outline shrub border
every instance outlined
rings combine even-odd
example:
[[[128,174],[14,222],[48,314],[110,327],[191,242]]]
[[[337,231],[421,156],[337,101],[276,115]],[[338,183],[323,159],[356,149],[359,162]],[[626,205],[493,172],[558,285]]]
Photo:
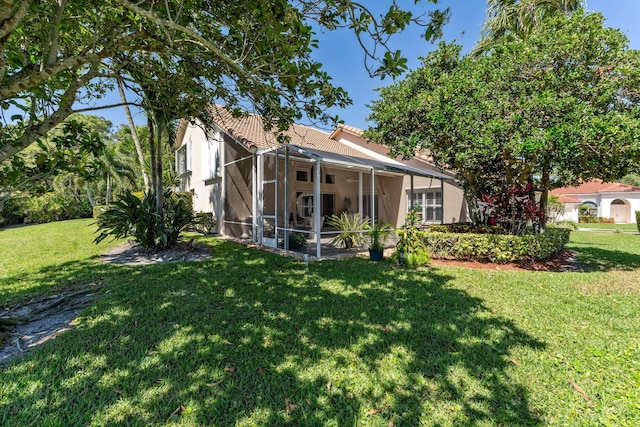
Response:
[[[562,228],[554,228],[548,227],[545,233],[533,235],[508,235],[465,233],[449,233],[434,231],[422,232],[422,239],[429,252],[438,257],[462,260],[487,260],[497,263],[537,260],[547,258],[563,249],[565,245],[569,240],[570,230]]]

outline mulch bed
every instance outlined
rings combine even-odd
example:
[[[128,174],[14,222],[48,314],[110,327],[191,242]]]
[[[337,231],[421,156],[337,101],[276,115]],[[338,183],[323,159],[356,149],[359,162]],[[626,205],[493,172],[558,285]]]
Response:
[[[538,271],[563,272],[582,271],[583,269],[577,261],[577,252],[565,249],[559,252],[555,255],[546,259],[527,262],[516,262],[499,264],[488,261],[464,261],[449,259],[433,258],[431,264],[435,266],[454,266],[488,270],[513,271]]]

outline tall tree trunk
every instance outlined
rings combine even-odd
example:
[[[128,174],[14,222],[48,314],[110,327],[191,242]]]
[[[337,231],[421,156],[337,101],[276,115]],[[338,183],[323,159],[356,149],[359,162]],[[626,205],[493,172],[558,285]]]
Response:
[[[162,173],[163,175],[162,152],[162,141],[166,128],[165,124],[157,124],[156,135],[157,142],[156,145],[156,157],[154,166],[156,170],[156,186],[155,190],[156,196],[156,210],[158,214],[162,216],[164,200],[163,199],[164,194],[163,187],[163,180]]]
[[[95,206],[95,202],[92,191],[91,190],[88,184],[86,186],[86,193],[91,206],[92,206],[93,209]]]
[[[156,149],[154,133],[154,126],[151,118],[150,117],[147,119],[148,139],[148,143],[150,151],[151,169],[151,187],[152,191],[155,191],[157,187],[157,177],[155,165],[156,153]]]
[[[550,177],[548,165],[544,165],[542,170],[541,183],[541,187],[542,192],[540,198],[540,209],[545,213],[540,223],[540,232],[542,233],[545,231],[547,218],[546,217],[547,208],[548,202],[548,195],[550,183]]]
[[[135,125],[133,121],[131,112],[127,104],[126,96],[124,90],[124,85],[122,79],[117,80],[118,84],[118,88],[122,102],[123,102],[124,106],[123,106],[130,130],[137,154],[143,177],[146,192],[150,189],[150,179],[148,174],[145,169],[144,160],[144,156],[142,150],[141,145],[136,129]]]
[[[106,188],[105,205],[109,205],[111,201],[112,187],[112,178],[110,173],[108,173],[106,177]]]

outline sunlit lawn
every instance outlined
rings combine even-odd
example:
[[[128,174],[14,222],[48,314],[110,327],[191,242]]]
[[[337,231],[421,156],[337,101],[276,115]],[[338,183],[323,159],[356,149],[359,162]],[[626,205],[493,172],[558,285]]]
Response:
[[[613,232],[615,230],[619,230],[623,232],[638,233],[638,228],[636,224],[607,224],[585,223],[581,223],[577,225],[581,229],[585,229],[592,230]]]
[[[105,265],[91,257],[97,252],[85,221],[48,225],[47,235],[64,226],[65,245],[77,245],[78,251],[53,245],[41,250],[29,227],[0,231],[1,266],[0,305],[8,305],[56,286],[99,285],[103,296],[82,314],[76,327],[34,353],[0,369],[0,425],[264,425],[408,426],[429,425],[639,425],[640,414],[640,235],[575,232],[570,245],[594,271],[573,273],[517,272],[442,267],[410,271],[387,262],[373,263],[361,258],[305,264],[212,238],[202,239],[214,252],[211,261],[140,267]],[[20,265],[36,251],[40,264]]]

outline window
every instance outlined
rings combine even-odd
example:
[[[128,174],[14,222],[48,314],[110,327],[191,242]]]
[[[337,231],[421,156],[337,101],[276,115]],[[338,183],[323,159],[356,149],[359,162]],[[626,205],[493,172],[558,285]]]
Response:
[[[216,133],[212,138],[208,140],[203,144],[202,163],[202,178],[205,180],[212,178],[220,177],[222,172],[220,150],[222,138],[220,133]]]
[[[432,190],[414,190],[413,196],[414,196],[412,201],[408,196],[407,213],[413,207],[417,209],[422,222],[427,223],[441,223],[443,218],[442,203],[442,194],[441,190]]]
[[[594,202],[590,201],[586,201],[581,205],[579,207],[579,214],[580,216],[584,216],[597,217],[598,215],[598,205]]]
[[[307,182],[308,180],[308,172],[303,170],[296,170],[296,180],[298,181]]]
[[[335,184],[335,175],[331,174],[325,174],[325,183],[328,184]]]
[[[299,197],[299,216],[303,217],[309,217],[313,214],[314,200],[313,196],[305,193]]]
[[[190,171],[190,158],[189,160],[190,154],[190,141],[178,149],[176,155],[176,170],[178,175],[180,175]]]
[[[335,196],[334,194],[326,193],[322,193],[321,198],[322,196],[322,215],[325,216],[330,216],[334,214],[335,212]]]
[[[364,218],[372,218],[371,205],[371,195],[363,195],[363,199],[362,208],[363,209],[362,216]],[[373,209],[374,207],[375,222],[377,223],[379,219],[379,199],[378,195],[375,195],[374,200],[374,204]]]

